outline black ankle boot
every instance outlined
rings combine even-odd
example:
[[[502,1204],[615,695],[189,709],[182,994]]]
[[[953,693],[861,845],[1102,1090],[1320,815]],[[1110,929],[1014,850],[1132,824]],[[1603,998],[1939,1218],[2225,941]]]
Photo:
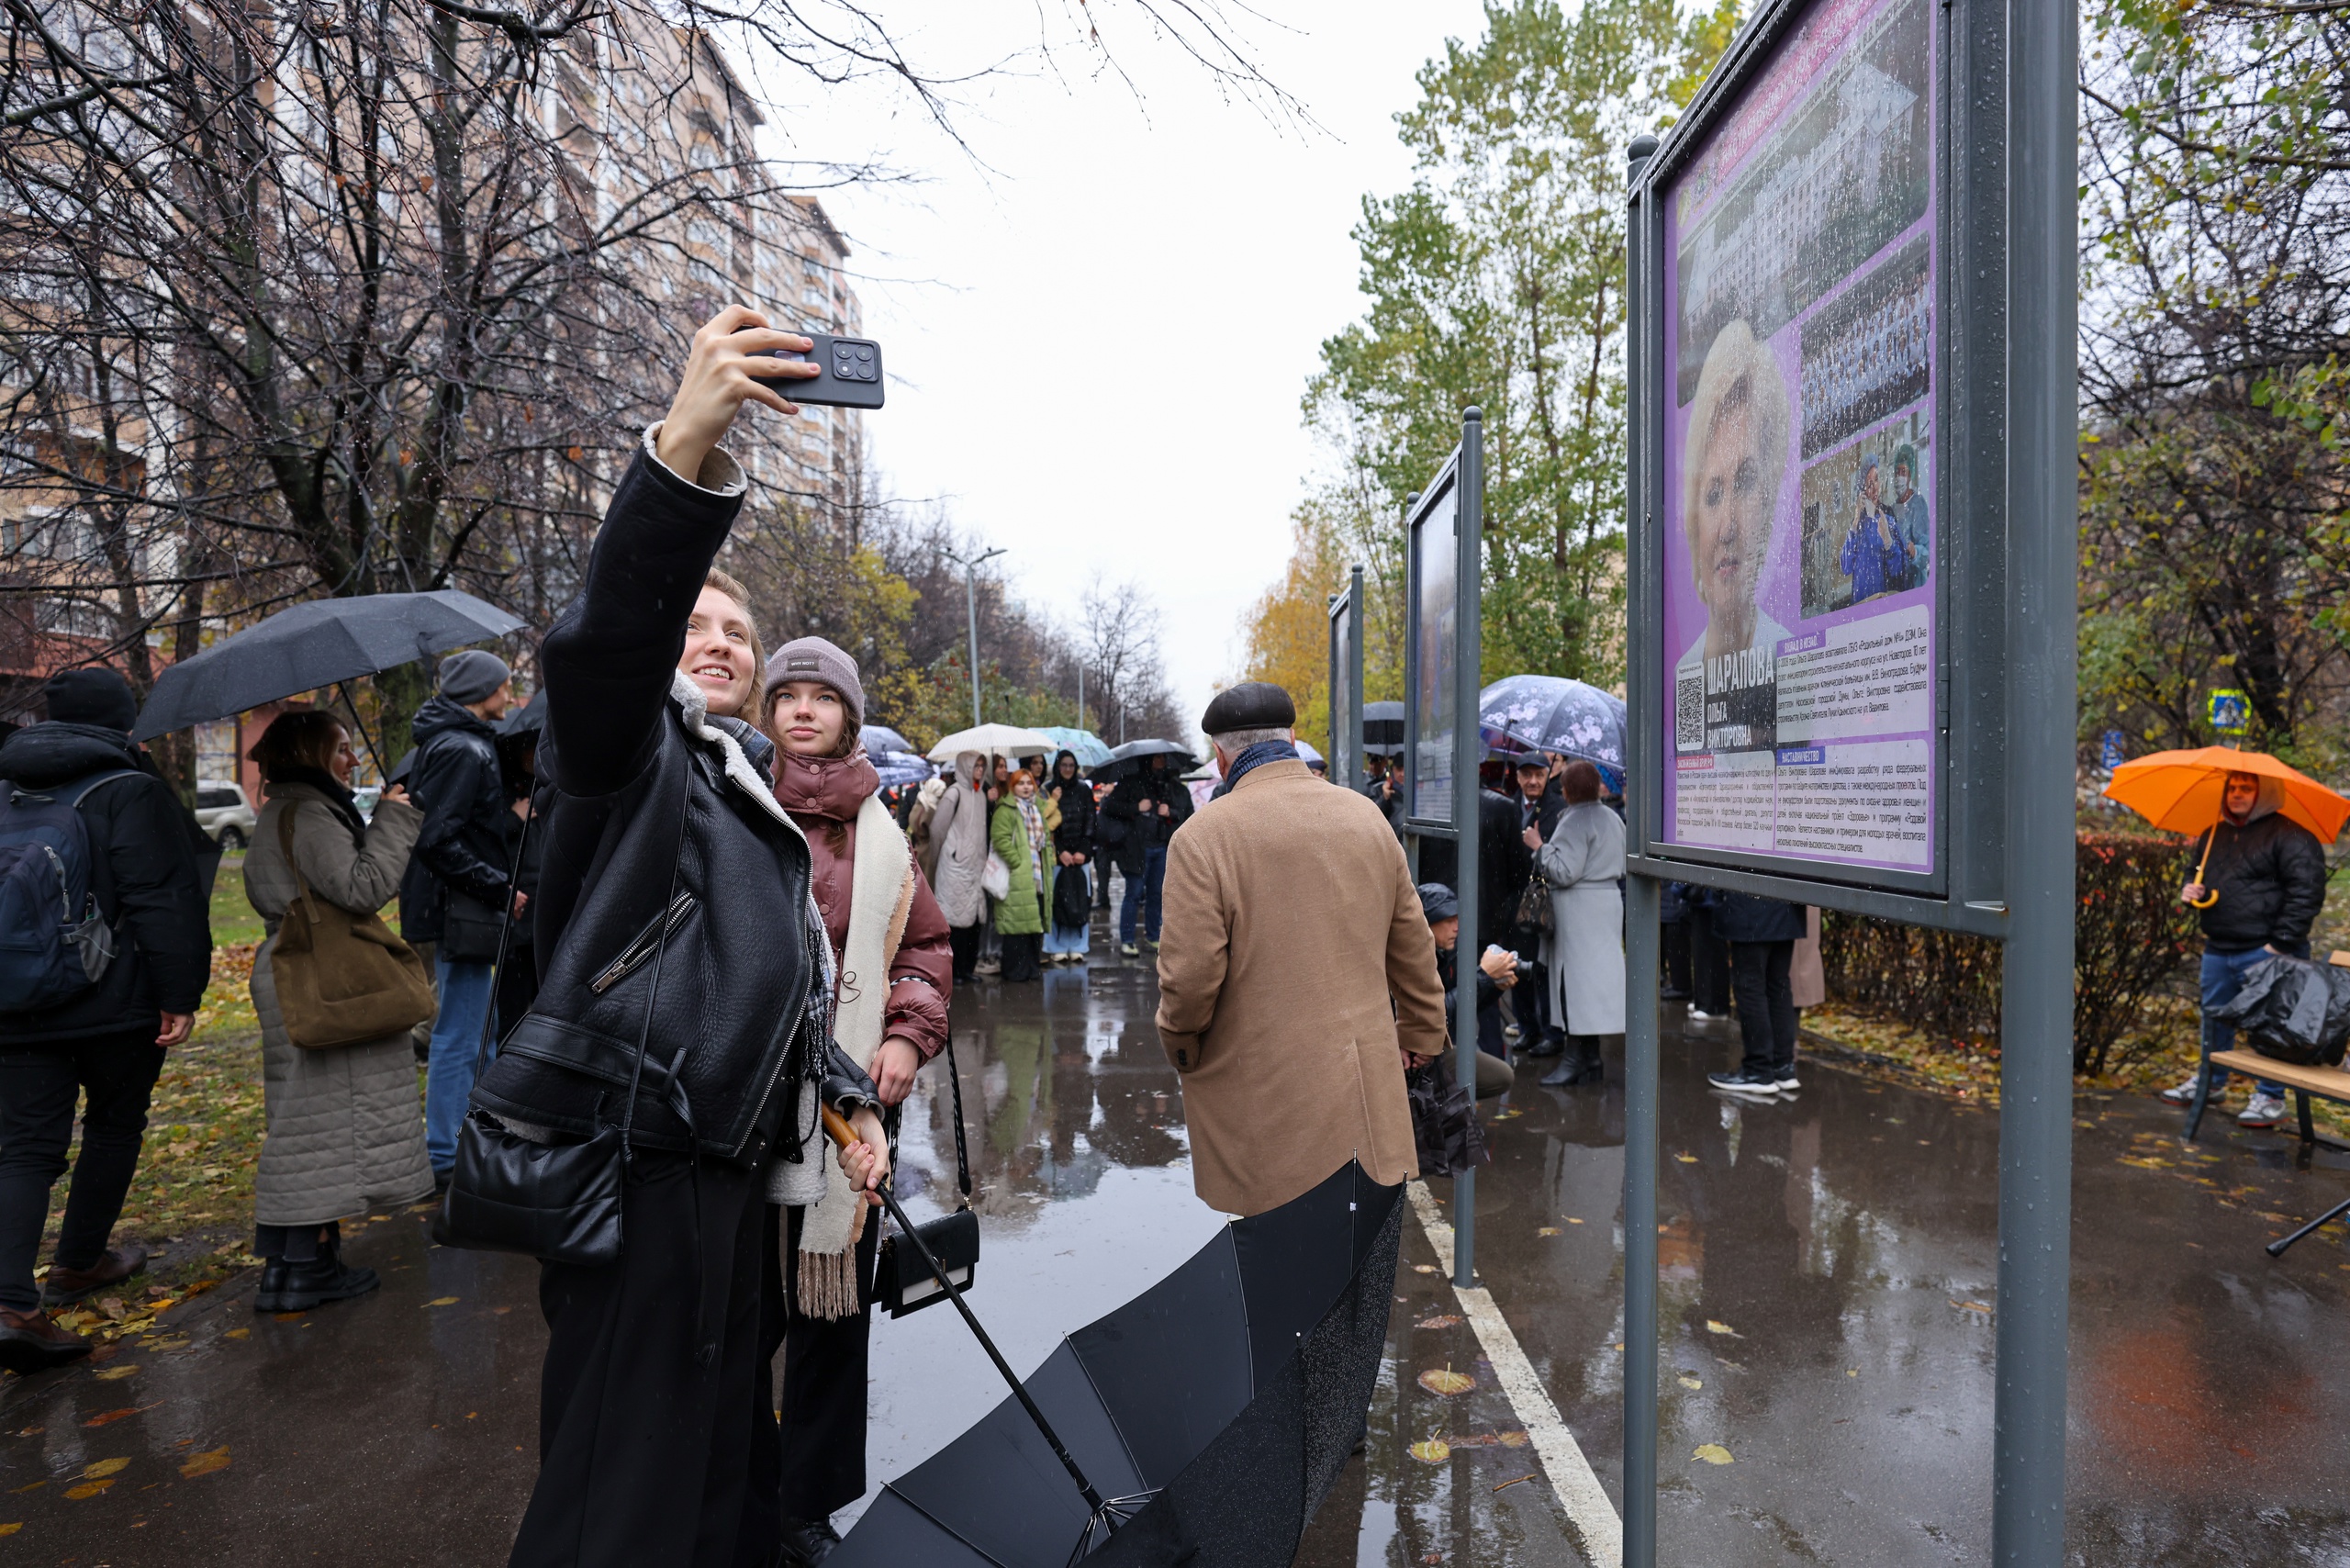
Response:
[[[289,1270],[289,1266],[282,1256],[264,1260],[264,1271],[253,1299],[253,1310],[260,1312],[275,1312],[285,1310],[283,1300]]]
[[[323,1243],[318,1256],[308,1260],[288,1260],[277,1311],[305,1311],[327,1302],[352,1299],[377,1289],[381,1281],[375,1271],[344,1264],[339,1256],[339,1240]]]
[[[807,1521],[786,1518],[782,1522],[780,1532],[781,1560],[786,1568],[814,1568],[827,1558],[842,1540],[828,1519]]]

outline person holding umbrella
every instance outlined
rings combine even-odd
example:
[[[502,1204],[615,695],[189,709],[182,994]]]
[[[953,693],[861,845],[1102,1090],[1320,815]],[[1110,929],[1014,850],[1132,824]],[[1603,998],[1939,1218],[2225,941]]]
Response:
[[[946,1044],[952,980],[947,924],[902,834],[879,797],[879,776],[860,741],[866,700],[858,666],[845,650],[811,635],[785,644],[767,665],[766,734],[777,744],[775,795],[804,834],[813,866],[813,895],[834,958],[839,1045],[872,1077],[890,1130],[918,1071]],[[829,1517],[864,1494],[871,1289],[881,1227],[853,1203],[845,1173],[834,1171],[823,1201],[783,1209],[784,1292],[770,1298],[762,1331],[762,1362],[782,1352],[780,1536],[787,1565],[813,1564],[839,1542]],[[886,976],[884,985],[860,983],[867,975]]]
[[[2233,999],[2247,970],[2272,955],[2309,958],[2311,928],[2323,903],[2327,875],[2323,849],[2315,834],[2280,811],[2287,801],[2287,779],[2253,772],[2231,770],[2221,784],[2218,818],[2200,837],[2199,864],[2180,890],[2180,901],[2198,909],[2205,946],[2199,979],[2206,1050],[2212,1053],[2231,1048],[2234,1030],[2209,1015]],[[2259,1081],[2237,1121],[2246,1127],[2273,1127],[2287,1112],[2282,1084]],[[2173,1104],[2191,1104],[2198,1094],[2199,1073],[2161,1092]],[[2210,1069],[2210,1094],[2221,1093],[2232,1075],[2224,1069]]]
[[[1176,773],[1167,767],[1167,754],[1158,753],[1140,757],[1102,804],[1100,814],[1121,825],[1118,862],[1126,887],[1120,914],[1121,954],[1127,957],[1139,956],[1138,935],[1157,949],[1161,926],[1163,885],[1169,845],[1175,832],[1192,812],[1192,796]]]
[[[779,1541],[782,1452],[761,1327],[780,1283],[780,1235],[769,1205],[821,1204],[834,1189],[820,1108],[849,1116],[856,1131],[838,1159],[851,1195],[879,1183],[888,1164],[875,1085],[834,1042],[834,971],[825,927],[811,907],[812,852],[765,771],[775,748],[755,726],[762,678],[751,611],[711,573],[748,485],[719,443],[746,400],[790,415],[797,408],[754,378],[812,375],[812,363],[764,356],[811,346],[740,305],[722,311],[697,332],[673,402],[616,484],[580,589],[542,646],[548,717],[538,760],[554,790],[537,904],[538,996],[476,1083],[467,1139],[560,1147],[575,1161],[601,1137],[617,1162],[622,1244],[610,1262],[543,1260],[539,1299],[549,1328],[541,1396],[540,1470],[509,1556],[510,1568],[726,1568],[769,1560]]]

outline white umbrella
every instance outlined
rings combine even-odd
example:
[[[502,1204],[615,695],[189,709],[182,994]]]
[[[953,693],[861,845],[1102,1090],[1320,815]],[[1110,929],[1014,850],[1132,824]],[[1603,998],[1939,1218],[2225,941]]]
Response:
[[[956,756],[968,751],[1002,756],[1009,760],[1034,756],[1048,756],[1060,749],[1050,737],[1029,728],[999,723],[987,723],[945,735],[926,755],[934,762],[951,762]]]

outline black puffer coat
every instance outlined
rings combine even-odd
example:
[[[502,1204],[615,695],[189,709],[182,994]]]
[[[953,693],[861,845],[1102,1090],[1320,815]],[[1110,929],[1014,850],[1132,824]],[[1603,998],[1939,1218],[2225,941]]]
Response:
[[[2216,826],[2203,883],[2218,893],[2217,902],[2199,913],[2207,946],[2214,952],[2231,954],[2270,946],[2284,953],[2306,956],[2311,930],[2324,900],[2327,874],[2322,846],[2309,830],[2274,812],[2255,816],[2241,826],[2224,822]],[[2193,849],[2199,858],[2204,845],[2199,837]]]
[[[549,713],[537,767],[553,786],[534,923],[540,992],[476,1085],[474,1103],[498,1115],[581,1137],[619,1121],[640,1036],[648,1040],[632,1137],[642,1146],[755,1164],[778,1139],[801,1084],[820,1081],[826,1102],[842,1110],[874,1102],[872,1086],[831,1039],[829,948],[810,901],[811,853],[761,770],[773,746],[741,721],[706,718],[698,689],[677,676],[688,616],[742,500],[691,487],[640,453],[621,482],[595,544],[585,588],[547,636],[541,655]],[[670,910],[666,953],[655,962],[664,909]]]
[[[510,863],[509,812],[497,746],[497,729],[463,706],[437,694],[420,708],[410,725],[418,745],[407,785],[425,818],[401,886],[402,935],[408,940],[439,942],[444,935],[448,890],[454,889],[477,901],[495,915],[510,902],[507,873]]]
[[[1709,895],[1713,932],[1717,939],[1727,942],[1767,942],[1801,940],[1807,933],[1807,918],[1803,905],[1752,894],[1717,890]]]
[[[1062,756],[1074,761],[1074,754],[1065,751],[1053,760],[1050,773],[1040,788],[1046,794],[1058,788],[1060,823],[1054,833],[1055,847],[1059,852],[1085,855],[1090,861],[1095,855],[1094,823],[1097,811],[1091,784],[1081,777],[1063,779],[1058,769]]]
[[[196,1013],[208,981],[211,948],[207,891],[196,848],[202,834],[150,759],[124,733],[87,724],[45,722],[18,730],[0,745],[0,777],[24,789],[47,789],[106,771],[135,770],[144,776],[99,786],[79,807],[91,846],[91,890],[118,938],[117,956],[94,987],[50,1007],[25,1014],[0,1014],[0,1048],[69,1045],[82,1039],[159,1029],[161,1013]]]

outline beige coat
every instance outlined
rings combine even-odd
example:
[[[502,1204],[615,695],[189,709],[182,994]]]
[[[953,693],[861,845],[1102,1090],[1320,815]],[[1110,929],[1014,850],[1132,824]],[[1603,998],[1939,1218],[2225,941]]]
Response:
[[[265,1137],[255,1172],[255,1218],[261,1225],[308,1226],[422,1199],[432,1192],[410,1032],[329,1050],[302,1050],[287,1038],[277,1002],[270,959],[280,920],[299,891],[280,846],[280,818],[294,811],[294,856],[314,895],[353,913],[373,913],[395,897],[423,818],[413,807],[379,801],[362,848],[354,846],[348,827],[311,785],[274,785],[256,825],[243,872],[249,900],[271,934],[252,966],[252,992],[262,1027]]]
[[[1207,1204],[1228,1214],[1256,1215],[1298,1197],[1358,1157],[1374,1181],[1391,1185],[1418,1173],[1398,1045],[1426,1056],[1446,1048],[1447,1034],[1433,943],[1401,847],[1378,805],[1314,776],[1301,760],[1263,764],[1181,826],[1169,845],[1158,969],[1162,996],[1156,1019],[1164,1047],[1181,1076],[1196,1191]]]

